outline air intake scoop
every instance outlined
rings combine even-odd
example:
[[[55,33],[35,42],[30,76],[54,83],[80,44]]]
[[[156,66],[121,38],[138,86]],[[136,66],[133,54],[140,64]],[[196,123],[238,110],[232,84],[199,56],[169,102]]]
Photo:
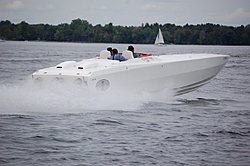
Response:
[[[97,62],[89,62],[87,63],[83,63],[79,65],[78,64],[78,69],[81,70],[86,69],[95,68],[99,65],[98,64]]]
[[[64,62],[63,62],[57,65],[56,68],[58,69],[62,69],[74,67],[76,66],[76,61],[66,61]]]

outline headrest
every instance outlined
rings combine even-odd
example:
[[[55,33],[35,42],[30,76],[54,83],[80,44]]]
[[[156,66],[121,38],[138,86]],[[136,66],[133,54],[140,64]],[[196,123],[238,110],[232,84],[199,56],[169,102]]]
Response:
[[[100,53],[100,59],[106,59],[111,56],[110,51],[104,50],[103,49]]]
[[[123,56],[128,59],[134,59],[134,57],[132,51],[126,51],[128,50],[124,51],[123,50],[122,56]]]

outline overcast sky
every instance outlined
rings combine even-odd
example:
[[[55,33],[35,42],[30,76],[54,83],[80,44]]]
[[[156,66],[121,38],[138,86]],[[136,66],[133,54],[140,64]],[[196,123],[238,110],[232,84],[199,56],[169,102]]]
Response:
[[[57,25],[61,23],[71,23],[72,20],[79,18],[87,21],[93,25],[101,24],[104,25],[111,22],[115,25],[130,26],[139,26],[143,23],[149,22],[149,24],[157,22],[160,24],[170,23],[178,25],[192,24],[197,25],[195,24],[209,23],[233,26],[247,25],[250,24],[250,0],[0,0],[0,20],[9,20],[14,23],[20,23],[21,21],[25,21],[30,24],[36,24],[40,23]]]

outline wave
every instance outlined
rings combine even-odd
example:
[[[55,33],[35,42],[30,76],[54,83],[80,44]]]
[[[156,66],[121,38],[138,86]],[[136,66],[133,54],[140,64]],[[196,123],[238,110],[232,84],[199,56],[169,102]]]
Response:
[[[14,85],[0,85],[0,89],[1,93],[0,96],[0,112],[3,114],[28,113],[36,112],[45,113],[78,113],[87,112],[93,110],[124,110],[128,111],[140,109],[146,103],[150,101],[165,102],[172,98],[172,93],[167,90],[159,92],[149,93],[144,92],[135,94],[129,93],[98,93],[86,91],[81,87],[77,85],[72,86],[68,86],[63,84],[36,84],[31,80],[25,80],[22,84]]]

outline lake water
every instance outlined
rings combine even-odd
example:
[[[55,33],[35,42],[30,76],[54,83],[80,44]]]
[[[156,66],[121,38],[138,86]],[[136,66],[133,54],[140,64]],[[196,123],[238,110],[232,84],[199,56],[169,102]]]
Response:
[[[55,86],[51,87],[40,87],[32,83],[30,75],[39,69],[53,66],[67,60],[79,61],[83,59],[98,56],[99,52],[110,46],[121,51],[126,50],[128,44],[94,44],[72,43],[40,42],[17,42],[8,41],[0,43],[0,165],[81,165],[92,166],[113,165],[117,166],[134,165],[221,165],[249,165],[250,159],[250,46],[191,46],[171,45],[164,47],[158,47],[151,45],[134,45],[136,51],[151,53],[155,55],[178,53],[209,53],[226,54],[231,56],[224,69],[207,85],[193,92],[183,95],[174,97],[166,91],[152,93],[104,95],[87,93],[76,87]]]

